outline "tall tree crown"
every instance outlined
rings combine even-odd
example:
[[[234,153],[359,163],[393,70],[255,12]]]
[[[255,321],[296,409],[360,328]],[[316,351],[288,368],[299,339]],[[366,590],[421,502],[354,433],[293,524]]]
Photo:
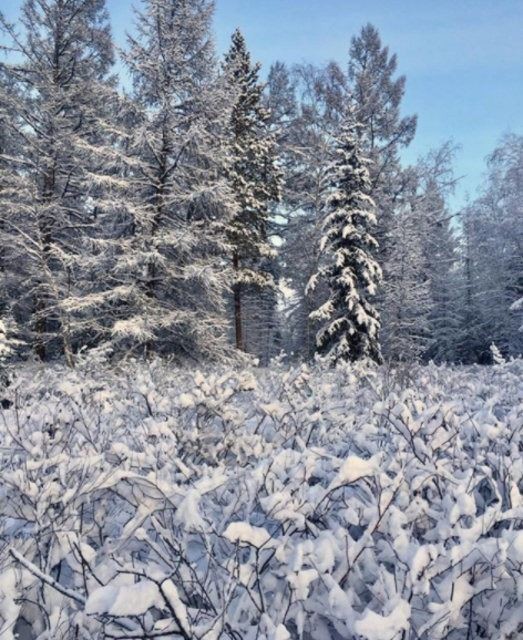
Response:
[[[276,163],[276,140],[270,129],[270,113],[264,105],[262,98],[264,86],[259,80],[260,65],[252,63],[244,38],[240,31],[236,30],[232,37],[231,47],[225,57],[224,66],[225,78],[233,97],[230,121],[230,165],[229,178],[239,206],[237,215],[231,222],[229,232],[230,237],[239,256],[248,259],[270,256],[273,252],[267,241],[267,228],[271,205],[279,200],[281,188],[281,173]]]
[[[108,17],[103,0],[25,0],[21,12],[22,35],[2,18],[2,25],[10,40],[10,49],[19,57],[16,63],[2,65],[11,89],[2,96],[6,112],[11,113],[7,123],[18,142],[13,163],[12,188],[18,190],[17,197],[5,191],[4,232],[13,239],[12,261],[22,270],[16,275],[23,276],[16,305],[18,314],[30,313],[33,338],[38,344],[37,350],[42,357],[49,345],[63,352],[71,363],[75,337],[84,331],[85,309],[92,309],[96,299],[83,266],[93,258],[88,245],[95,231],[100,184],[109,179],[110,168],[106,165],[102,170],[106,174],[101,178],[101,158],[94,150],[105,137],[105,120],[109,114],[114,96],[114,80],[109,74],[113,61],[113,51]]]
[[[405,76],[394,77],[397,70],[397,58],[395,54],[390,54],[388,47],[383,46],[378,30],[371,24],[366,24],[358,36],[352,38],[350,50],[349,69],[349,78],[357,116],[363,127],[365,146],[372,150],[394,141],[394,147],[408,145],[415,135],[417,116],[401,117],[400,110],[401,102],[404,95],[406,81]]]
[[[329,289],[329,298],[322,306],[311,314],[312,318],[322,324],[317,336],[317,348],[334,362],[340,360],[356,360],[367,357],[377,361],[381,360],[379,341],[379,315],[371,302],[381,278],[381,269],[371,254],[378,246],[370,230],[376,222],[373,202],[369,195],[370,183],[367,160],[362,155],[359,138],[359,126],[355,120],[353,112],[349,112],[336,141],[335,158],[330,167],[327,178],[327,194],[321,244],[322,263],[318,272],[311,280],[309,288],[314,288],[318,279],[323,280]]]
[[[215,62],[214,45],[211,35],[211,24],[214,11],[214,2],[210,0],[142,0],[142,10],[137,14],[136,36],[128,36],[129,48],[125,57],[131,73],[135,92],[140,101],[151,107],[164,107],[170,103],[174,108],[183,109],[193,108],[199,94],[194,89],[197,85],[204,89],[213,71]]]

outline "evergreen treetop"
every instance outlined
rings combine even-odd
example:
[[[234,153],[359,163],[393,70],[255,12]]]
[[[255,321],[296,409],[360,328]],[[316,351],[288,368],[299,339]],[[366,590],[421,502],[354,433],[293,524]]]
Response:
[[[315,288],[317,280],[323,280],[329,289],[329,299],[310,315],[312,319],[322,323],[317,336],[317,349],[334,362],[341,360],[358,360],[366,357],[381,362],[379,342],[380,319],[378,313],[371,302],[381,278],[381,269],[371,254],[378,246],[370,230],[376,222],[373,201],[368,194],[370,186],[368,164],[361,151],[359,139],[359,125],[355,122],[353,114],[350,110],[336,141],[334,158],[327,175],[325,213],[320,250],[322,258],[319,270],[309,283],[309,289]]]

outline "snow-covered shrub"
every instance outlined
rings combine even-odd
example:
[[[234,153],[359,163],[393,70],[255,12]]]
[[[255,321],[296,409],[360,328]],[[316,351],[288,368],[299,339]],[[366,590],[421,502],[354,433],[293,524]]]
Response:
[[[343,365],[334,370],[303,366],[295,369],[175,371],[160,363],[123,369],[22,369],[8,391],[17,402],[0,414],[0,637],[57,640],[117,638],[178,638],[248,640],[406,639],[519,638],[523,630],[523,456],[523,362],[515,361],[488,368],[417,367],[409,378],[386,369]]]

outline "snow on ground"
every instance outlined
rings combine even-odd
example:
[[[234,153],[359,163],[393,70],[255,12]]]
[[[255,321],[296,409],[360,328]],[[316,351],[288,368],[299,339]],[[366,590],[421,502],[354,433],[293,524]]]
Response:
[[[247,640],[427,639],[520,638],[523,632],[523,362],[517,361],[489,367],[420,367],[398,372],[357,365],[327,371],[315,366],[290,369],[181,372],[159,362],[113,370],[84,367],[72,372],[57,368],[20,370],[5,395],[14,404],[0,413],[0,637],[46,640],[121,638],[179,638]]]

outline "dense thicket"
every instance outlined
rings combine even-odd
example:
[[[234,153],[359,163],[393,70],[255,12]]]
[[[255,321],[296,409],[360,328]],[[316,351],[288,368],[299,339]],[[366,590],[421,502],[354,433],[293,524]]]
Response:
[[[245,349],[266,363],[281,351],[297,359],[307,359],[323,348],[328,327],[315,312],[333,300],[333,280],[322,279],[313,290],[306,286],[313,274],[324,273],[330,263],[344,269],[320,237],[332,221],[336,184],[332,173],[348,111],[355,117],[355,142],[369,175],[363,184],[348,184],[346,198],[375,203],[376,222],[372,229],[361,215],[338,231],[349,255],[355,256],[366,233],[378,240],[365,243],[366,261],[360,261],[360,282],[377,283],[378,269],[383,275],[372,302],[373,324],[381,325],[381,351],[385,359],[487,362],[494,342],[504,358],[522,353],[523,243],[522,238],[523,138],[514,134],[504,138],[488,160],[488,175],[481,195],[458,216],[446,204],[453,185],[451,144],[430,152],[414,166],[404,166],[400,155],[416,134],[416,117],[401,114],[406,78],[397,74],[397,59],[381,41],[377,28],[367,24],[351,42],[346,66],[333,62],[323,66],[273,64],[264,86],[239,30],[222,64],[216,55],[211,34],[213,7],[211,0],[144,0],[122,57],[130,87],[121,92],[112,71],[115,60],[105,0],[24,0],[18,27],[1,19],[7,56],[0,66],[0,317],[19,356],[34,354],[43,361],[63,357],[71,366],[82,349],[104,348],[118,357],[130,353],[171,355],[178,359],[223,360]],[[349,360],[380,353],[380,347],[361,349],[369,324],[351,319],[351,303],[337,306],[336,325],[351,326],[347,349],[327,350]]]
[[[179,369],[161,361],[107,368],[83,366],[67,371],[62,365],[21,367],[6,399],[13,403],[0,419],[0,634],[1,640],[210,640],[517,640],[523,633],[521,602],[523,550],[523,417],[522,360],[489,367],[411,366],[398,369],[356,363],[332,368],[303,364],[297,367]]]

